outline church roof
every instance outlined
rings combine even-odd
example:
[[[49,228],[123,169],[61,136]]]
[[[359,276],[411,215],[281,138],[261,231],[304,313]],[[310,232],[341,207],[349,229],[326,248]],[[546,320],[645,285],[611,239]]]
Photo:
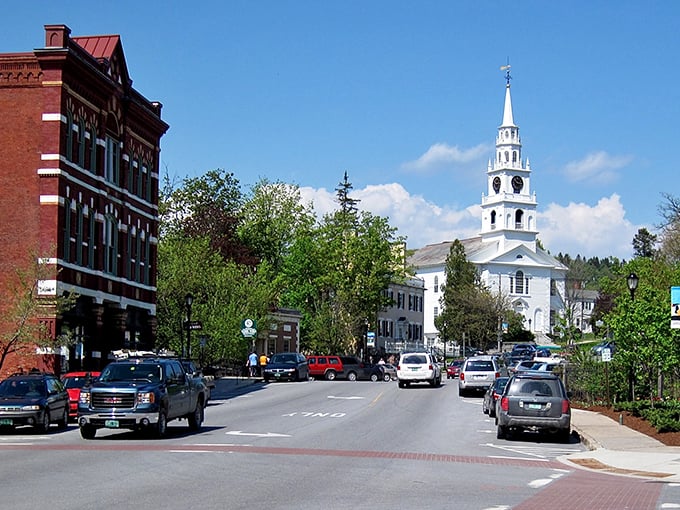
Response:
[[[408,264],[417,268],[434,267],[445,264],[453,241],[444,241],[444,242],[428,245],[415,251],[407,260]],[[477,245],[482,244],[481,236],[473,238],[460,240],[465,249],[466,255],[471,251],[477,250]]]

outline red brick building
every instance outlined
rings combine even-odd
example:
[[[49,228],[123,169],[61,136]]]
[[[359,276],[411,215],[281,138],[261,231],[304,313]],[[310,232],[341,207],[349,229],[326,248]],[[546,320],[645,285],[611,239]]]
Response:
[[[71,37],[69,28],[63,25],[45,25],[45,46],[26,53],[0,54],[0,153],[0,291],[20,267],[27,267],[34,256],[51,269],[52,277],[39,282],[39,293],[48,297],[67,293],[78,295],[76,306],[60,316],[50,311],[42,319],[54,339],[67,330],[75,337],[76,345],[69,348],[68,362],[69,368],[98,368],[106,363],[109,351],[126,347],[142,349],[153,348],[155,339],[157,242],[158,236],[158,178],[160,139],[169,127],[161,118],[161,103],[149,101],[132,87],[119,35]],[[17,366],[18,361],[4,365],[3,375]]]

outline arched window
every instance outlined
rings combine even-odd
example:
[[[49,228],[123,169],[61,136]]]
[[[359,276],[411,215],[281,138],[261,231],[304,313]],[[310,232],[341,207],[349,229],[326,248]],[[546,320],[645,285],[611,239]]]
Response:
[[[515,213],[515,228],[519,230],[523,229],[523,211],[518,209]]]
[[[524,292],[524,274],[522,270],[518,270],[515,274],[515,293],[519,294],[523,294]]]
[[[65,156],[68,162],[73,160],[73,145],[74,141],[73,136],[73,116],[71,111],[66,111],[66,122],[65,145]]]
[[[86,148],[86,126],[84,120],[80,120],[78,127],[78,164],[81,168],[85,168]]]
[[[505,161],[508,162],[509,162],[509,151],[505,151]]]
[[[513,163],[516,163],[517,161],[517,151],[513,151],[513,154],[512,159]]]
[[[495,228],[496,224],[496,215],[497,217],[496,211],[492,211],[491,214],[491,224],[492,228]]]
[[[91,125],[90,130],[90,161],[89,168],[92,173],[96,175],[98,170],[97,155],[97,136],[95,127]]]
[[[103,243],[105,251],[104,256],[104,271],[111,274],[117,274],[117,263],[118,241],[118,229],[116,219],[112,214],[106,216],[105,220],[104,241]]]

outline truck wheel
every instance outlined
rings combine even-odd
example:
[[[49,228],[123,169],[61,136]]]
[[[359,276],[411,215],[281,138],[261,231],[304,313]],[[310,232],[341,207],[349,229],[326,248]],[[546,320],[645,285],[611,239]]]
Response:
[[[332,370],[329,370],[325,375],[326,380],[332,381],[336,379],[336,372]]]
[[[164,437],[167,431],[167,419],[166,412],[163,408],[159,412],[158,421],[154,429],[154,434],[156,438],[160,438]]]
[[[196,404],[196,408],[188,417],[188,422],[190,430],[195,431],[200,430],[204,417],[204,407],[202,404],[201,399],[199,399]]]
[[[80,427],[80,433],[82,438],[85,439],[90,440],[95,438],[96,432],[96,428],[91,425],[84,425]]]

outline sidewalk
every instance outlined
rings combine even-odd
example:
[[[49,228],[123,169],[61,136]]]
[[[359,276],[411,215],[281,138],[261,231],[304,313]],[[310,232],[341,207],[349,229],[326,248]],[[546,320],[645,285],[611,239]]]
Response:
[[[600,472],[640,477],[667,482],[680,482],[680,447],[669,447],[658,441],[598,413],[572,408],[572,428],[580,435],[582,443],[590,450],[561,457],[559,461]]]

